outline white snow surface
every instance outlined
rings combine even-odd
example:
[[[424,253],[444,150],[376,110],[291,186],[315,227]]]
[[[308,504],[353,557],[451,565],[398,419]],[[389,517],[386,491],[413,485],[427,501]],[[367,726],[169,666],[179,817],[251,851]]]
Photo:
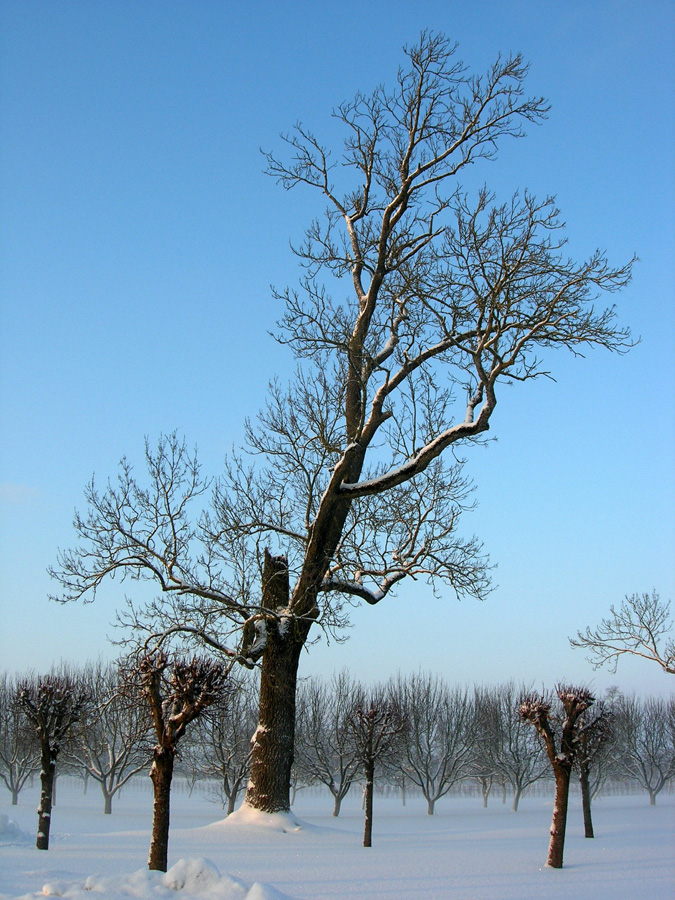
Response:
[[[646,794],[599,797],[594,803],[595,840],[584,839],[579,795],[571,796],[563,870],[545,868],[553,797],[525,795],[516,814],[495,795],[485,810],[479,797],[444,797],[431,818],[421,797],[408,797],[405,808],[397,797],[375,797],[373,848],[362,848],[363,821],[358,787],[344,800],[340,818],[332,818],[332,797],[325,793],[300,792],[292,815],[265,816],[244,806],[229,818],[196,787],[191,797],[179,780],[172,794],[172,826],[169,844],[169,870],[166,874],[146,870],[153,800],[149,780],[140,778],[126,786],[113,804],[113,815],[104,815],[102,794],[91,786],[85,796],[80,780],[62,775],[58,783],[49,851],[35,850],[37,788],[22,791],[17,807],[10,806],[8,792],[0,793],[0,900],[34,900],[41,897],[62,897],[66,900],[363,900],[547,900],[634,900],[639,897],[675,898],[675,793],[662,792],[652,808]]]

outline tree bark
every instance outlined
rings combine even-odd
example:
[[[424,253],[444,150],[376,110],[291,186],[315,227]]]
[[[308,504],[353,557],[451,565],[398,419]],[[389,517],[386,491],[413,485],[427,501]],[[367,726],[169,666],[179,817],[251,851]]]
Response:
[[[366,777],[364,800],[365,798],[365,809],[364,832],[363,846],[368,848],[372,847],[372,831],[373,809],[374,775],[374,761],[371,759],[366,761],[365,768],[365,779]]]
[[[555,868],[562,868],[569,794],[570,777],[571,773],[566,767],[556,766],[555,773],[555,797],[552,822],[550,832],[550,840],[546,865]]]
[[[53,794],[54,788],[56,759],[49,747],[43,747],[42,751],[41,786],[40,804],[38,808],[38,828],[36,846],[37,850],[48,850],[51,820],[51,814],[53,806]]]
[[[156,747],[150,774],[154,790],[152,834],[148,862],[148,869],[167,872],[168,848],[170,817],[170,794],[173,771],[175,751],[170,748]]]
[[[108,793],[104,789],[103,793],[104,797],[104,814],[109,815],[112,813],[112,794]]]
[[[511,808],[513,812],[518,812],[519,803],[522,793],[521,789],[517,786],[514,791],[514,796]],[[503,802],[505,802],[506,793],[504,789]]]
[[[431,798],[427,798],[427,813],[430,817],[434,815],[435,804],[435,800]]]
[[[589,777],[588,764],[583,762],[580,765],[580,774],[579,772],[581,791],[583,815],[584,822],[585,838],[594,838],[594,833],[592,821],[591,804],[591,795],[589,783]]]
[[[338,817],[340,813],[342,798],[342,796],[338,793],[334,795],[334,806],[332,814],[333,817]]]

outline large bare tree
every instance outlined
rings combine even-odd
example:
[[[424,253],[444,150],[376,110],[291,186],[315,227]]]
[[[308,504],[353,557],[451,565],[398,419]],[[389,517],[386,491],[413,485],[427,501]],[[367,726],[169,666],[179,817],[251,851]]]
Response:
[[[553,200],[520,193],[500,203],[485,188],[473,196],[462,191],[458,177],[466,167],[495,156],[500,140],[522,136],[524,125],[546,117],[545,101],[525,94],[527,67],[520,56],[499,57],[484,75],[471,75],[445,37],[425,32],[407,54],[392,88],[379,87],[339,106],[334,114],[346,137],[338,157],[302,124],[286,137],[287,159],[268,154],[268,170],[285,188],[306,187],[326,206],[296,250],[303,272],[298,288],[276,292],[286,306],[277,337],[296,355],[299,368],[290,386],[272,383],[266,408],[247,428],[250,456],[233,456],[197,526],[189,517],[189,506],[207,490],[195,460],[174,437],[147,454],[150,482],[141,488],[125,461],[117,484],[88,492],[89,514],[75,519],[81,546],[61,555],[53,573],[63,585],[62,600],[86,597],[113,572],[154,579],[164,598],[128,616],[138,629],[197,635],[212,647],[261,665],[260,709],[246,801],[269,812],[288,809],[299,658],[316,623],[332,629],[345,623],[350,603],[380,604],[404,578],[422,577],[467,596],[484,597],[490,585],[480,543],[458,535],[458,517],[471,500],[457,452],[487,434],[501,383],[524,381],[549,373],[540,352],[559,346],[578,354],[595,345],[622,352],[631,345],[628,332],[616,325],[614,309],[595,306],[598,293],[620,289],[630,278],[630,264],[613,268],[599,251],[580,263],[566,256],[563,226]]]

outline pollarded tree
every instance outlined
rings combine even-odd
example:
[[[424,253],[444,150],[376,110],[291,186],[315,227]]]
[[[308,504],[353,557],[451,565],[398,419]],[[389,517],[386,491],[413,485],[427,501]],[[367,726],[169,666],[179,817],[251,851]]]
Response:
[[[219,696],[226,673],[221,665],[205,659],[195,658],[189,662],[176,659],[171,665],[165,652],[159,651],[141,657],[138,663],[140,686],[150,709],[156,741],[150,773],[154,791],[153,820],[148,866],[152,870],[167,871],[167,865],[170,815],[170,791],[178,745],[189,724],[200,716]]]
[[[549,846],[546,865],[555,868],[562,868],[567,817],[570,780],[572,769],[579,756],[581,731],[592,727],[592,719],[586,712],[594,702],[594,698],[586,688],[559,685],[555,690],[560,708],[554,711],[552,700],[537,694],[532,694],[522,699],[519,708],[520,717],[525,722],[533,725],[542,741],[555,778],[555,796]]]
[[[266,811],[288,810],[299,658],[315,623],[337,628],[346,621],[346,600],[378,605],[407,577],[423,577],[467,596],[484,597],[490,583],[479,543],[458,536],[458,516],[469,501],[469,487],[453,452],[487,434],[501,383],[524,381],[547,373],[540,352],[561,346],[578,353],[595,345],[619,351],[630,346],[629,334],[616,325],[614,310],[595,307],[598,293],[620,289],[630,278],[630,264],[614,269],[598,251],[579,264],[566,256],[562,222],[553,201],[523,194],[498,204],[486,189],[474,197],[462,192],[458,177],[464,168],[494,155],[501,140],[522,135],[524,124],[542,119],[548,110],[543,100],[524,95],[527,67],[520,56],[499,58],[483,77],[470,74],[445,37],[425,32],[407,54],[392,90],[380,87],[338,107],[335,115],[345,135],[338,165],[327,147],[301,125],[287,139],[289,161],[268,155],[268,171],[287,188],[302,186],[317,193],[328,212],[311,223],[297,253],[304,270],[299,289],[279,292],[287,307],[277,337],[294,351],[299,370],[288,388],[272,383],[266,408],[247,431],[252,461],[234,456],[199,526],[189,523],[186,503],[205,489],[195,466],[187,464],[182,485],[170,474],[175,449],[165,444],[152,459],[150,488],[139,489],[126,465],[120,483],[102,494],[89,490],[90,515],[75,520],[82,546],[61,556],[54,573],[64,587],[63,600],[84,597],[115,570],[156,580],[168,601],[147,609],[149,629],[182,630],[222,649],[228,629],[247,622],[241,654],[262,664],[258,740],[254,745],[247,803]],[[256,562],[260,546],[274,553]],[[331,297],[330,279],[344,301]],[[273,596],[261,596],[273,580]],[[278,562],[265,576],[269,560]]]
[[[50,675],[27,678],[18,687],[18,701],[23,712],[34,731],[40,749],[41,777],[41,795],[38,810],[38,827],[36,849],[48,850],[57,759],[74,726],[82,716],[90,698],[85,689],[72,675],[65,673],[55,673]]]
[[[654,589],[651,595],[647,593],[627,595],[619,608],[610,607],[610,615],[595,629],[587,627],[585,632],[578,632],[576,639],[570,639],[570,646],[590,651],[590,660],[596,669],[609,662],[611,672],[616,672],[619,657],[626,654],[636,656],[656,662],[668,674],[675,674],[675,641],[669,636],[673,628],[669,601],[664,601]]]
[[[117,664],[99,665],[85,667],[82,676],[82,681],[91,701],[73,732],[73,740],[68,751],[68,762],[98,783],[104,798],[104,814],[112,813],[112,799],[132,777],[150,765],[150,722],[147,709],[140,705],[137,697],[130,696],[127,687],[127,673]]]
[[[21,713],[18,697],[17,679],[4,672],[0,676],[0,777],[12,795],[12,805],[17,805],[19,795],[25,784],[40,768],[40,753],[35,734]]]
[[[364,799],[365,803],[364,835],[363,847],[372,847],[373,805],[375,769],[377,763],[381,764],[396,754],[407,727],[407,722],[393,695],[384,689],[379,687],[370,691],[362,698],[364,702],[353,710],[350,720],[350,725],[359,757],[360,767],[365,779]]]
[[[397,680],[391,688],[407,724],[402,744],[401,767],[408,779],[420,788],[427,803],[427,814],[433,815],[436,802],[448,793],[452,787],[471,773],[473,766],[473,749],[476,742],[475,723],[475,707],[467,690],[459,687],[449,688],[439,677],[428,674],[414,674]]]

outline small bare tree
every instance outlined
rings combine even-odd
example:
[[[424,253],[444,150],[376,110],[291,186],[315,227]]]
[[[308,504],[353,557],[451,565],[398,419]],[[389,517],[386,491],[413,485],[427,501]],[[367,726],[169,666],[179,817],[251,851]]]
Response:
[[[18,688],[16,679],[3,672],[0,676],[0,777],[10,792],[12,799],[12,805],[17,805],[20,792],[26,783],[40,767],[40,753],[35,734],[22,714],[18,698]]]
[[[141,687],[150,709],[156,740],[150,774],[154,790],[153,821],[148,866],[151,870],[167,871],[167,864],[170,817],[170,795],[174,764],[179,742],[190,723],[201,715],[219,696],[226,673],[219,663],[195,657],[192,661],[175,660],[172,664],[165,653],[159,651],[141,658],[138,664]]]
[[[350,718],[350,723],[354,736],[365,781],[365,815],[363,847],[372,847],[373,805],[375,769],[376,763],[384,761],[394,753],[406,727],[406,721],[393,697],[388,696],[384,689],[377,688],[364,698],[365,703],[354,710]]]
[[[519,708],[519,713],[522,720],[534,726],[544,745],[555,779],[555,798],[548,853],[546,865],[555,868],[562,868],[569,796],[570,776],[580,748],[579,736],[584,724],[584,714],[594,702],[594,698],[586,688],[574,687],[560,685],[555,689],[560,706],[559,712],[553,711],[551,700],[538,694],[532,694],[522,699]]]
[[[68,752],[68,762],[99,784],[104,798],[104,814],[112,813],[112,799],[132,777],[150,765],[148,742],[151,724],[147,710],[140,705],[137,698],[130,697],[126,687],[126,673],[116,664],[105,666],[99,664],[84,668],[82,679],[91,701],[73,733],[73,740]]]
[[[619,774],[635,780],[649,795],[650,805],[655,805],[657,796],[667,783],[675,777],[675,700],[652,697],[643,698],[619,696],[615,706],[615,725],[617,736],[615,763]]]
[[[333,676],[329,684],[313,679],[301,686],[299,706],[303,709],[299,731],[301,736],[296,742],[296,754],[298,767],[308,782],[321,783],[328,787],[333,798],[333,816],[339,816],[342,801],[349,791],[359,769],[360,755],[350,723],[350,716],[355,708],[363,706],[363,688],[352,680],[346,671]]]
[[[391,688],[408,726],[402,743],[401,766],[409,781],[418,786],[427,802],[427,814],[433,815],[436,802],[448,793],[455,784],[468,776],[472,769],[472,752],[475,741],[474,724],[475,707],[467,690],[459,687],[449,688],[439,677],[420,673],[398,679]]]
[[[579,747],[576,762],[578,768],[581,792],[585,838],[594,838],[594,832],[592,820],[592,805],[593,791],[591,787],[591,771],[600,769],[610,747],[613,736],[613,715],[611,709],[601,701],[593,707],[593,715],[585,721],[589,713],[583,713],[580,719],[579,734]]]
[[[64,744],[73,728],[81,717],[89,700],[89,695],[72,675],[55,673],[49,675],[28,678],[19,685],[18,701],[25,715],[35,732],[40,749],[41,773],[41,795],[38,810],[38,828],[36,846],[39,850],[48,850],[53,800],[53,794],[57,760]]]
[[[582,648],[590,652],[589,659],[596,669],[609,662],[611,672],[615,672],[620,656],[627,654],[640,657],[655,662],[668,674],[675,674],[675,642],[672,637],[667,637],[673,631],[673,621],[670,615],[670,601],[664,601],[654,589],[651,594],[646,593],[627,595],[619,608],[610,607],[610,616],[602,620],[601,624],[594,629],[587,627],[585,632],[578,631],[576,638],[570,638],[571,647]]]

